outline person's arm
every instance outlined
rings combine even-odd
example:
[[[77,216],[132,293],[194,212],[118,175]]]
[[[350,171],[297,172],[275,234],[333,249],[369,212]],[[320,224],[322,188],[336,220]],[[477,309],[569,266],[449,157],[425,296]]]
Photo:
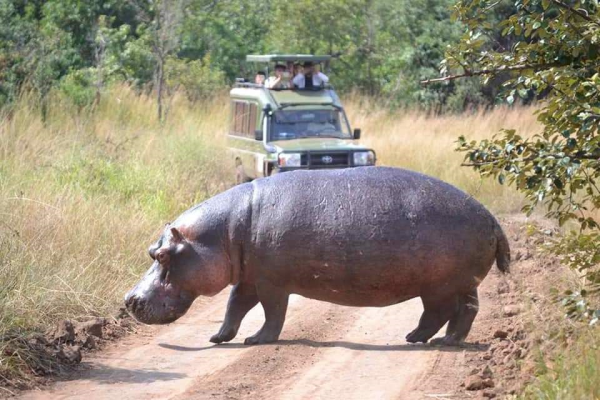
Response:
[[[281,81],[281,77],[276,77],[272,78],[269,78],[269,81],[266,86],[270,89],[274,88],[278,88],[277,87]]]
[[[329,78],[323,73],[319,71],[318,74],[319,77],[323,83],[323,84],[327,84],[329,82]]]

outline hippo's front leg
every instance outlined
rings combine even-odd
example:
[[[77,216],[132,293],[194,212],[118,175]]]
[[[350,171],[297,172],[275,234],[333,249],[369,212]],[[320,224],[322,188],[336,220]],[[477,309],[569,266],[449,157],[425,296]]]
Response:
[[[233,288],[230,294],[224,321],[218,333],[209,338],[211,342],[216,343],[228,342],[233,339],[236,335],[243,319],[248,312],[257,304],[259,300],[257,295],[255,286],[241,283],[237,283]]]
[[[256,286],[259,301],[263,307],[265,315],[265,322],[261,329],[254,335],[245,339],[244,344],[248,345],[269,343],[277,341],[283,327],[288,304],[289,293],[283,289],[265,281],[259,281]]]

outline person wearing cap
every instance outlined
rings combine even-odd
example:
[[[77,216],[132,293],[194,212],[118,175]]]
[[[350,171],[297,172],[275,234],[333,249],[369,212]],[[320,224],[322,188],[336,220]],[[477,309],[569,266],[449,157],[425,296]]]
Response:
[[[298,73],[294,78],[292,82],[294,86],[299,89],[310,89],[320,87],[329,82],[329,78],[321,72],[315,69],[314,63],[308,61],[304,63],[303,73]]]
[[[268,78],[265,83],[265,87],[269,89],[285,89],[289,88],[289,77],[290,76],[286,77],[286,66],[282,64],[276,64],[274,71],[274,76]]]

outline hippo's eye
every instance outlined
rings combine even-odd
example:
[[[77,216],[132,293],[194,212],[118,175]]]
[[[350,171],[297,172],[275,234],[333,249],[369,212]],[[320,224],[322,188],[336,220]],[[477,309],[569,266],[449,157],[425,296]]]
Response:
[[[156,253],[156,259],[161,265],[165,266],[168,264],[169,260],[169,255],[167,252],[163,251],[160,251]]]

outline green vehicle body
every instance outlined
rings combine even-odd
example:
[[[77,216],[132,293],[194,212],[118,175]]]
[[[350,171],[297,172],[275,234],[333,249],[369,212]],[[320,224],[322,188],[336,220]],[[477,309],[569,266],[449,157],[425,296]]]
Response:
[[[227,139],[227,146],[236,167],[236,179],[239,183],[285,171],[301,169],[334,168],[345,168],[366,165],[373,165],[375,161],[375,152],[359,144],[360,130],[351,131],[342,105],[333,88],[327,87],[311,90],[268,89],[263,86],[249,83],[238,83],[230,92],[230,121]],[[287,133],[281,131],[285,126],[283,121],[306,117],[325,116],[331,124],[324,125],[317,123],[311,125],[311,121],[302,126],[315,127],[310,136],[296,137],[278,137]],[[291,154],[301,165],[284,165],[282,159]],[[340,132],[318,132],[321,126],[333,128],[338,127]],[[302,55],[304,60],[314,57],[320,61],[326,56],[316,56]],[[300,120],[293,123],[287,123],[288,126],[304,123],[306,121]],[[248,56],[248,60],[254,57],[278,57],[276,56]],[[363,161],[361,165],[356,165],[356,157]],[[363,163],[365,158],[369,158],[368,164]],[[294,56],[278,56],[290,58]]]

